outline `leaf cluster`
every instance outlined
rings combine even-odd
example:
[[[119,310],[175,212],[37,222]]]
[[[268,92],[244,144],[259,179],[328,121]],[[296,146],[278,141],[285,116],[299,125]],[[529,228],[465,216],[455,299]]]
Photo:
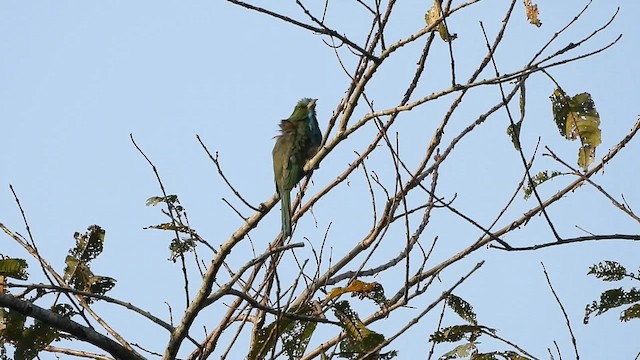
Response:
[[[580,139],[581,143],[578,155],[578,166],[585,170],[594,161],[596,148],[601,142],[600,117],[595,107],[595,104],[590,94],[586,92],[581,93],[571,97],[566,94],[561,88],[557,88],[551,96],[552,108],[554,119],[561,135],[570,140]]]
[[[29,326],[25,326],[27,317],[25,315],[13,310],[5,310],[0,307],[0,319],[3,319],[5,326],[0,332],[0,344],[3,350],[0,359],[5,360],[9,359],[6,355],[5,343],[12,343],[15,349],[14,354],[14,360],[30,360],[36,358],[39,352],[45,348],[52,342],[67,337],[57,329],[41,321],[36,320]],[[70,305],[64,304],[58,304],[51,307],[50,310],[59,315],[70,318],[74,313]]]
[[[0,360],[8,359],[6,344],[11,344],[14,348],[13,358],[19,360],[30,360],[36,358],[38,354],[53,342],[65,338],[71,338],[60,329],[54,327],[43,321],[36,319],[30,324],[26,323],[29,314],[12,309],[0,308]],[[74,247],[69,250],[69,255],[65,258],[66,267],[62,278],[66,283],[65,287],[72,287],[80,292],[103,295],[115,285],[116,280],[109,277],[96,275],[91,270],[90,263],[102,253],[106,231],[96,224],[88,227],[87,232],[83,234],[77,232],[73,235],[76,242]],[[28,280],[28,264],[25,259],[2,257],[0,261],[0,294],[11,296],[24,300],[35,288],[35,296],[25,300],[33,304],[51,291],[37,285],[26,287],[30,290],[18,295],[7,294],[4,278],[12,278],[20,280]],[[48,308],[52,313],[70,319],[77,313],[70,304],[57,302]],[[92,303],[95,297],[76,295],[87,303]]]
[[[90,268],[90,262],[102,253],[105,236],[105,230],[97,225],[90,226],[85,234],[75,233],[76,246],[69,251],[69,255],[65,258],[66,267],[64,273],[64,279],[68,282],[77,290],[94,294],[103,295],[115,286],[116,280],[105,276],[95,275]],[[92,303],[93,299],[89,297],[84,297],[85,301]]]
[[[249,360],[258,359],[262,359],[275,345],[278,338],[282,339],[283,347],[289,358],[300,358],[304,353],[313,333],[316,329],[317,323],[312,321],[297,320],[286,316],[282,316],[267,326],[259,330],[253,342],[249,356]],[[290,314],[312,316],[313,314],[312,307],[307,305],[296,309],[291,309]]]
[[[368,328],[362,321],[357,313],[353,310],[348,300],[334,302],[323,310],[319,304],[307,303],[302,306],[292,309],[281,315],[273,322],[259,330],[252,343],[249,359],[260,359],[265,358],[269,351],[274,351],[278,338],[282,343],[282,348],[290,359],[296,359],[302,357],[317,326],[318,321],[314,321],[313,318],[324,318],[327,311],[331,309],[345,335],[339,345],[338,357],[353,359],[358,359],[364,356],[368,359],[375,360],[390,359],[398,355],[396,351],[384,353],[375,350],[384,344],[385,336]],[[345,287],[336,287],[331,290],[325,299],[325,303],[329,303],[340,296],[348,293],[362,300],[366,298],[374,301],[383,309],[387,302],[382,285],[376,282],[368,283],[355,279]],[[298,319],[301,314],[309,319]]]
[[[477,317],[471,304],[465,300],[453,294],[449,294],[445,304],[467,323],[445,327],[437,330],[430,335],[429,341],[436,344],[449,343],[464,341],[451,350],[441,355],[439,359],[461,359],[466,358],[475,360],[479,359],[492,360],[498,360],[502,359],[511,360],[526,360],[531,359],[511,350],[506,350],[486,352],[481,352],[478,346],[481,343],[478,341],[481,336],[496,337],[497,330],[478,324]]]
[[[169,246],[170,256],[169,260],[176,262],[178,258],[189,252],[195,251],[197,244],[204,241],[192,227],[188,224],[186,210],[181,204],[177,195],[169,195],[165,196],[155,196],[148,199],[146,203],[147,206],[155,206],[163,203],[167,205],[167,210],[162,212],[169,217],[170,221],[163,223],[146,227],[144,229],[154,229],[174,232],[175,236],[171,241]]]
[[[535,188],[545,182],[557,176],[563,174],[560,172],[555,170],[550,172],[547,170],[545,170],[540,172],[533,176],[528,186],[524,186],[524,198],[527,199],[533,194]]]
[[[586,306],[585,311],[584,323],[587,325],[592,315],[597,316],[618,307],[627,306],[620,314],[620,321],[625,322],[640,318],[640,290],[635,287],[626,290],[621,287],[607,290],[602,293],[599,301],[594,301],[590,304]],[[640,267],[636,273],[630,272],[622,265],[614,261],[604,261],[590,267],[588,274],[596,277],[606,282],[615,282],[620,281],[626,278],[636,281],[640,281]]]

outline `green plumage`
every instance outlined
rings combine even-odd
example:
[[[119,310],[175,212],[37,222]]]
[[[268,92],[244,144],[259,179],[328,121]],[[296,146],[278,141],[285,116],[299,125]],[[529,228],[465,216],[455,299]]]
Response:
[[[280,126],[281,134],[276,137],[276,142],[272,152],[275,183],[277,191],[281,198],[282,225],[283,237],[290,237],[292,230],[291,221],[291,209],[290,192],[304,176],[304,166],[307,160],[315,154],[320,143],[321,136],[315,115],[315,107],[316,99],[305,98],[299,101],[290,117],[281,121]]]

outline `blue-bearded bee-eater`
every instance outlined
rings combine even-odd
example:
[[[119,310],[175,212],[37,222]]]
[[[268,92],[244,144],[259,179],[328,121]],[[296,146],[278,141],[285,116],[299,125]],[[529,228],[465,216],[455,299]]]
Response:
[[[280,122],[280,135],[276,136],[276,142],[272,151],[275,182],[277,191],[281,198],[282,230],[284,237],[290,237],[292,232],[291,219],[291,207],[290,192],[304,176],[304,166],[307,160],[313,157],[319,148],[322,139],[322,135],[316,118],[315,107],[317,99],[304,98],[299,101],[290,117]]]

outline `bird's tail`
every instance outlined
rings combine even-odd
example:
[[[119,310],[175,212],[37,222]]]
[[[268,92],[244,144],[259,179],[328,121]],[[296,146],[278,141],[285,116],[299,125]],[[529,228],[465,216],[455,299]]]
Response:
[[[290,191],[282,191],[280,195],[281,195],[281,205],[282,223],[282,227],[283,237],[290,237],[292,232],[291,219],[291,210]]]

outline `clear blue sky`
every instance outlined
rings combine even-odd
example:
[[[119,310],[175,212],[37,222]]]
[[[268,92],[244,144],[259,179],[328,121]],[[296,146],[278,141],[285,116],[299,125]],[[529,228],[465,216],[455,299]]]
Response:
[[[96,223],[107,230],[105,254],[94,263],[94,272],[119,279],[110,295],[124,299],[167,319],[167,300],[177,317],[184,303],[179,265],[167,261],[169,234],[141,228],[165,221],[158,209],[145,207],[145,199],[161,194],[152,171],[130,142],[130,133],[157,166],[169,193],[178,194],[189,213],[191,225],[216,247],[243,222],[221,200],[222,196],[240,207],[218,176],[194,135],[199,134],[212,151],[218,151],[227,176],[253,205],[273,196],[271,150],[279,119],[287,117],[300,97],[319,98],[317,109],[322,130],[350,82],[322,37],[221,1],[0,2],[0,6],[0,222],[24,234],[19,211],[7,186],[12,183],[19,196],[41,252],[62,272],[65,254],[73,244],[72,234]],[[506,253],[482,249],[451,272],[442,274],[446,286],[483,258],[488,262],[457,294],[474,304],[481,322],[542,358],[556,339],[566,359],[571,358],[571,344],[559,309],[548,289],[539,262],[544,261],[572,321],[583,359],[633,359],[640,349],[631,339],[640,329],[639,322],[620,324],[615,311],[582,326],[583,308],[608,287],[585,275],[589,265],[604,259],[617,260],[631,268],[639,266],[640,250],[635,243],[609,242],[601,244],[582,244],[527,253]],[[623,39],[607,52],[550,72],[570,94],[591,92],[602,118],[603,142],[598,151],[599,158],[625,134],[640,112],[637,86],[640,82],[637,60],[640,56],[639,2],[632,1],[595,2],[580,23],[557,42],[553,50],[583,37],[606,22],[619,4],[623,8],[612,26],[577,51],[583,53],[607,43],[623,32]],[[457,207],[488,224],[521,174],[521,165],[504,132],[507,116],[501,111],[492,124],[461,144],[449,168],[442,168],[443,196],[458,194]],[[572,19],[584,2],[540,3],[542,29],[527,25],[520,2],[502,50],[495,55],[502,73],[518,70],[550,36]],[[586,235],[575,226],[597,233],[638,233],[638,226],[586,185],[560,206],[549,209],[564,237]],[[318,229],[309,213],[298,230],[319,243],[329,222],[334,221],[332,246],[337,254],[359,240],[371,222],[368,212],[361,216],[366,225],[348,223],[355,201],[368,201],[362,177],[353,177],[351,187],[342,186],[331,201],[315,206]],[[482,19],[490,37],[496,33],[503,11],[497,1],[485,1],[450,22],[451,30],[459,35],[453,46],[460,66],[459,81],[465,81],[485,51],[478,22]],[[530,154],[537,137],[573,163],[578,145],[563,142],[552,123],[548,98],[554,85],[542,75],[529,80],[525,146]],[[399,59],[381,70],[367,92],[381,109],[397,103],[413,70],[417,46],[398,55]],[[636,211],[640,211],[637,160],[640,149],[638,139],[597,179],[619,198],[621,192]],[[145,320],[108,306],[96,305],[122,334],[150,349],[162,352],[168,334]],[[411,131],[413,125],[439,121],[445,102],[419,109],[397,128],[405,154],[416,162],[430,134]],[[473,227],[454,225],[445,214],[426,236],[439,236],[444,244],[436,256],[447,258],[482,235]],[[364,135],[346,143],[324,161],[314,176],[316,192],[329,182],[368,144]],[[388,34],[388,44],[422,28],[425,3],[401,2]],[[430,345],[426,341],[438,317],[429,317],[391,348],[399,349],[402,360],[426,354]],[[447,136],[451,136],[500,99],[497,88],[482,88],[467,102]],[[368,21],[347,5],[329,11],[328,23],[357,40],[364,39]],[[448,49],[442,42],[435,47],[427,83],[421,84],[419,97],[448,85]],[[552,236],[540,218],[527,230],[511,234],[508,239],[519,245],[547,242]],[[279,214],[274,210],[251,236],[259,252],[279,230]],[[0,253],[17,257],[28,256],[7,238],[0,238]],[[384,176],[393,176],[388,160],[372,159],[371,167]],[[390,334],[402,323],[392,320],[372,326],[379,332]],[[277,9],[304,19],[294,5],[279,3]],[[375,280],[390,288],[401,279],[384,274]],[[43,280],[34,262],[30,270],[33,282]],[[249,259],[242,251],[230,260],[238,265]],[[547,196],[558,189],[563,180],[542,190]],[[534,206],[532,200],[522,203],[512,215]],[[544,158],[537,169],[559,168]],[[344,47],[341,51],[348,65],[353,63]]]

